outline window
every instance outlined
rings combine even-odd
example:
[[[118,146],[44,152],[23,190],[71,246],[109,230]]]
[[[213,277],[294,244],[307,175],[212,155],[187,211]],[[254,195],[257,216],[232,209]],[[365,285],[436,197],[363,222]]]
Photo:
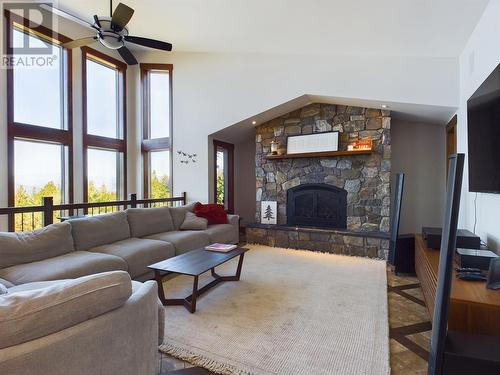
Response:
[[[171,196],[172,186],[171,170],[172,162],[172,152],[171,148],[172,140],[172,65],[164,64],[141,64],[141,75],[143,110],[143,131],[142,152],[144,164],[144,197],[151,198],[162,198]]]
[[[150,180],[148,184],[150,188],[149,198],[162,198],[170,196],[170,184],[169,180],[170,160],[170,151],[152,151],[148,153],[149,157],[149,163],[148,168],[150,172],[149,176]]]
[[[63,110],[64,110],[63,100],[64,90],[62,90],[64,77],[62,73],[64,61],[61,57],[63,48],[53,43],[52,50],[58,64],[57,68],[38,68],[14,67],[13,71],[14,79],[14,88],[13,92],[14,98],[14,122],[19,123],[35,125],[58,129],[62,129],[65,127]],[[27,37],[29,45],[35,47],[43,46],[46,42],[39,37],[32,35],[28,31],[21,30],[17,28],[13,28],[13,41],[14,47],[20,48],[24,38]],[[44,95],[40,95],[40,89],[43,89]]]
[[[87,151],[88,167],[88,202],[102,202],[119,200],[122,195],[120,191],[123,184],[120,172],[122,168],[121,153],[116,151],[100,149],[90,148]]]
[[[84,159],[84,201],[89,202],[105,202],[126,199],[126,128],[125,115],[126,111],[125,98],[125,84],[126,64],[85,46],[82,50],[83,89],[83,110],[84,114],[83,129]]]
[[[214,150],[214,179],[215,177],[214,186],[215,186],[214,193],[214,201],[219,204],[223,204],[225,208],[229,213],[233,213],[234,209],[234,145],[229,143],[213,140]]]
[[[63,49],[61,44],[71,40],[40,25],[29,29],[27,20],[11,13],[6,13],[7,23],[7,54],[15,54],[15,49],[27,44],[31,47],[40,47],[49,45],[57,63],[50,67],[16,66],[7,71],[8,97],[8,192],[9,206],[24,206],[41,205],[43,197],[52,197],[55,204],[71,202],[72,198],[72,172],[69,167],[72,163],[72,130],[71,105],[70,79],[71,75],[71,51]],[[30,230],[43,226],[41,213],[32,214],[19,214],[9,218],[9,229],[18,231],[23,230]]]

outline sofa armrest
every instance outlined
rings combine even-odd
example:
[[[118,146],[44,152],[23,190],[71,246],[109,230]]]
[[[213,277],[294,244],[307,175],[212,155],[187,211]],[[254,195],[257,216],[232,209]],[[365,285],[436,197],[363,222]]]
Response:
[[[231,214],[229,214],[227,215],[228,223],[234,226],[237,226],[239,230],[239,215]]]
[[[236,244],[239,243],[239,215],[229,214],[227,215],[228,221],[228,223],[233,226],[233,240],[232,242]]]

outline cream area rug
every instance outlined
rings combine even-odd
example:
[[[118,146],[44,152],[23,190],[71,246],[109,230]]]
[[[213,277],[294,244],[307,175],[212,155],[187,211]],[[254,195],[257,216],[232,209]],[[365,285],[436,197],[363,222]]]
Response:
[[[246,253],[240,282],[223,282],[197,299],[197,312],[191,314],[182,306],[165,307],[165,340],[160,351],[220,374],[290,375],[355,374],[389,374],[388,322],[385,262],[371,259],[267,247],[259,245],[248,245],[251,250]],[[193,280],[185,275],[164,281],[167,298],[190,295]],[[232,274],[236,267],[236,258],[217,269],[219,274]],[[204,281],[211,280],[208,274]]]

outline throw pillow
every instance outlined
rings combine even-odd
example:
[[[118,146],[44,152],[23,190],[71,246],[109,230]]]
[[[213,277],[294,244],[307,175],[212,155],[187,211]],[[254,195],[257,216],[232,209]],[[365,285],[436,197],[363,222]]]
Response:
[[[203,230],[207,229],[208,221],[206,218],[196,216],[194,213],[190,212],[186,212],[185,218],[183,222],[180,227],[181,230]]]
[[[223,205],[217,204],[202,204],[199,202],[197,202],[194,207],[194,212],[198,217],[202,217],[208,220],[208,224],[227,224],[228,222],[226,213]]]

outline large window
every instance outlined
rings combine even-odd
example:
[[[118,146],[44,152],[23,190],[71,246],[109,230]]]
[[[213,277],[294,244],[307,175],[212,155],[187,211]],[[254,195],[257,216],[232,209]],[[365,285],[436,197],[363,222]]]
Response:
[[[164,64],[141,64],[141,76],[143,108],[143,131],[142,152],[144,164],[144,196],[148,198],[161,198],[171,196],[172,182],[171,170],[172,164],[172,155],[171,151],[172,137],[172,65]]]
[[[83,103],[84,113],[83,134],[84,156],[84,199],[88,202],[102,202],[118,200],[126,198],[126,158],[125,83],[126,65],[119,61],[92,49],[84,47],[82,51],[83,85]]]
[[[23,206],[40,205],[43,197],[52,197],[55,203],[66,203],[72,200],[72,177],[70,168],[72,155],[72,131],[70,82],[71,72],[71,52],[62,48],[61,44],[71,40],[63,35],[56,34],[42,26],[38,26],[32,29],[28,27],[28,20],[7,12],[7,53],[16,56],[18,49],[28,45],[33,48],[50,46],[55,63],[50,66],[27,66],[17,65],[7,71],[8,87],[8,164],[9,176],[8,193],[10,206]],[[9,218],[9,229],[14,230],[29,230],[42,226],[42,218],[41,213],[26,215],[19,214]]]

